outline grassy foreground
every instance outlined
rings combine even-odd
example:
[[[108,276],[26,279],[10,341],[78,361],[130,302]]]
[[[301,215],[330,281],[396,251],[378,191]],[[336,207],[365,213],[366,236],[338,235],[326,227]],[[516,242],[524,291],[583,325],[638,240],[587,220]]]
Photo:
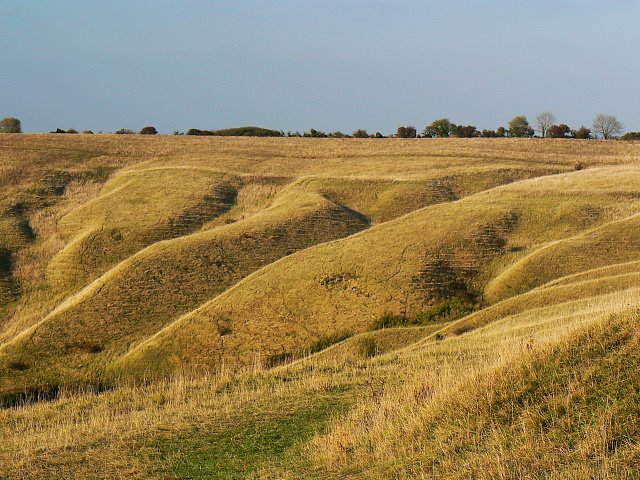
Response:
[[[638,346],[640,241],[636,235],[640,209],[640,147],[637,143],[536,140],[344,140],[5,135],[0,140],[0,399],[0,478],[640,478],[640,376]]]

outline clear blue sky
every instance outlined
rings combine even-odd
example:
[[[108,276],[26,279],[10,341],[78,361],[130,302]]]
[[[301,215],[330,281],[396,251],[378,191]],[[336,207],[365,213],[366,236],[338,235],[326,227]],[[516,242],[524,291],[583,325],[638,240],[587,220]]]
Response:
[[[628,130],[640,130],[640,2],[633,0],[446,1],[356,0],[232,0],[218,1],[190,0],[85,1],[59,0],[0,0],[0,116],[20,117],[25,131],[49,131],[57,127],[109,131],[153,125],[162,131],[254,125],[286,130],[341,130],[349,133],[358,128],[389,133],[401,125],[414,124],[419,130],[436,118],[447,117],[457,123],[471,123],[481,128],[496,128],[518,113],[527,115],[531,122],[540,111],[549,110],[570,126],[588,125],[598,112],[615,114]]]

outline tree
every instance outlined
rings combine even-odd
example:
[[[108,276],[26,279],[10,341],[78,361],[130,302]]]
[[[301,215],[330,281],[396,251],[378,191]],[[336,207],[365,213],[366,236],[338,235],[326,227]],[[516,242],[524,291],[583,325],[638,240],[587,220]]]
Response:
[[[625,133],[621,138],[621,140],[640,140],[640,132],[627,132],[629,133]]]
[[[513,118],[509,123],[509,136],[518,138],[527,137],[533,137],[534,131],[530,126],[528,121],[524,115],[520,115]]]
[[[567,138],[571,132],[571,129],[565,124],[558,125],[553,125],[547,129],[547,136],[551,138]]]
[[[416,138],[417,134],[417,129],[413,126],[402,126],[397,129],[397,135],[395,135],[399,138]]]
[[[496,136],[501,138],[506,136],[507,134],[507,132],[505,128],[501,126],[496,129]]]
[[[6,117],[0,121],[0,133],[22,133],[21,124],[20,120],[14,117]]]
[[[434,121],[424,129],[423,133],[425,137],[436,137],[443,138],[451,136],[453,125],[448,118],[443,118]]]
[[[460,138],[475,138],[481,136],[481,134],[474,125],[465,125],[467,126],[451,124],[451,135]]]
[[[153,126],[147,126],[143,128],[142,128],[139,133],[145,135],[154,135],[158,134],[158,133],[157,129]]]
[[[356,138],[369,138],[369,135],[367,131],[363,129],[359,129],[353,132],[353,137]]]
[[[592,134],[591,130],[583,126],[581,126],[578,130],[574,131],[571,132],[572,137],[578,139],[590,139],[592,138]]]
[[[325,138],[328,136],[325,132],[316,130],[314,129],[310,129],[310,130],[304,133],[303,136],[306,137],[321,138]]]
[[[555,124],[556,119],[554,113],[546,111],[539,114],[536,118],[536,125],[538,130],[543,138],[547,136],[547,132],[551,126]]]
[[[606,139],[614,138],[620,135],[625,130],[623,126],[614,115],[600,114],[593,119],[593,129],[595,134],[599,137]]]

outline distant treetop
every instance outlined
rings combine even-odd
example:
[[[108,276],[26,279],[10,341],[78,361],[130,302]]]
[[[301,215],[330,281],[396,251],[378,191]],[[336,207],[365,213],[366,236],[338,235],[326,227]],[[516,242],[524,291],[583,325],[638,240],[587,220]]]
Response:
[[[0,133],[22,133],[21,124],[20,120],[14,117],[6,117],[0,121]]]
[[[284,132],[275,130],[252,126],[248,126],[244,127],[240,127],[217,130],[202,130],[193,128],[188,130],[186,134],[188,135],[205,136],[241,136],[264,137],[280,137],[284,136]]]

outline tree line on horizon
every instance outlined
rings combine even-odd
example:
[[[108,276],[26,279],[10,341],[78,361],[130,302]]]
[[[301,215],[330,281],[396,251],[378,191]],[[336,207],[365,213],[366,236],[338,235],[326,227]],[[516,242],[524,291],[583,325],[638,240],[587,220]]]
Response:
[[[607,139],[640,140],[640,132],[629,132],[623,135],[624,128],[614,115],[600,114],[593,119],[592,128],[582,126],[574,130],[566,124],[557,122],[555,115],[551,112],[546,111],[538,114],[533,127],[524,115],[519,115],[512,118],[506,127],[500,126],[495,129],[486,129],[480,130],[474,125],[461,125],[453,123],[447,117],[435,120],[420,132],[412,125],[398,127],[395,133],[387,135],[378,132],[371,134],[364,129],[357,129],[351,134],[338,131],[326,133],[320,130],[311,129],[303,133],[270,129],[251,126],[213,130],[189,129],[185,133],[174,130],[173,135],[210,136],[288,137],[335,138],[499,138],[507,137],[516,138],[538,137],[542,138]],[[0,133],[22,133],[21,121],[13,116],[0,120]],[[159,133],[154,126],[146,126],[137,132],[133,130],[123,128],[113,133],[117,134],[130,134],[155,135]],[[76,134],[80,132],[72,128],[65,130],[59,128],[49,133],[64,134]],[[83,134],[93,134],[92,130],[84,130]]]

